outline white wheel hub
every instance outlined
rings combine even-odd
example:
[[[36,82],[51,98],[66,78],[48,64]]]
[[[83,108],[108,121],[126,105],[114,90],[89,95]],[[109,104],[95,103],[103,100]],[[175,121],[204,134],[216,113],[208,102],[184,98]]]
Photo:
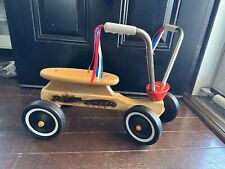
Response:
[[[149,142],[154,138],[155,134],[155,129],[152,123],[149,119],[149,118],[144,115],[144,114],[137,112],[131,112],[131,114],[130,112],[126,118],[126,122],[125,120],[126,127],[129,133],[135,140],[146,143],[147,142]],[[150,136],[148,138],[144,139],[137,137],[131,130],[129,125],[129,121],[132,116],[136,116],[134,115],[140,116],[147,120],[147,121],[150,125],[152,131]]]
[[[37,135],[44,137],[48,137],[54,135],[57,131],[59,127],[59,125],[58,121],[54,115],[54,113],[53,115],[50,111],[40,108],[34,108],[30,110],[26,113],[25,118],[25,122],[30,131]],[[54,128],[51,132],[47,133],[43,133],[38,131],[34,129],[30,123],[29,119],[31,115],[31,114],[36,112],[37,114],[37,110],[38,111],[44,112],[50,115],[53,119],[55,123],[55,127]]]

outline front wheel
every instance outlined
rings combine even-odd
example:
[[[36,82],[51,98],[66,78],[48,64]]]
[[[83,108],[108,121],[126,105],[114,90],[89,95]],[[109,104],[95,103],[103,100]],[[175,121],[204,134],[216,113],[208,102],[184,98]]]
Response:
[[[65,123],[65,117],[63,111],[56,105],[54,103],[42,100],[38,100],[33,102],[24,110],[24,111],[22,115],[22,121],[25,127],[30,133],[36,137],[44,139],[49,139],[54,137],[58,135],[63,128]]]
[[[162,124],[158,116],[147,107],[140,105],[136,105],[129,109],[125,114],[123,120],[125,128],[131,138],[138,143],[146,145],[150,145],[155,143],[159,138],[162,132]]]
[[[165,109],[164,113],[160,116],[160,119],[163,123],[168,122],[169,122],[175,119],[179,111],[180,107],[179,108],[179,103],[177,99],[173,94],[169,93],[168,93],[164,99],[164,103]]]

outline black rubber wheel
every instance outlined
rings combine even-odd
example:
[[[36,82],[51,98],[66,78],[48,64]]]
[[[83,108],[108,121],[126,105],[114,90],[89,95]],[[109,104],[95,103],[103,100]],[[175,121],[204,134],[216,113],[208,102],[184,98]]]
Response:
[[[161,119],[162,123],[169,122],[175,119],[178,113],[180,108],[179,103],[177,99],[173,94],[169,93],[168,93],[164,99],[164,103],[165,109],[164,113],[160,116],[160,121]]]
[[[158,116],[147,107],[140,105],[136,105],[131,108],[124,114],[123,121],[125,128],[130,137],[136,142],[140,144],[149,145],[154,144],[159,138],[162,132],[162,125],[161,121]]]
[[[38,138],[45,139],[50,139],[58,135],[64,127],[65,123],[65,117],[63,111],[56,105],[54,103],[42,100],[38,100],[33,102],[23,111],[22,117],[22,121],[26,129],[33,135]]]

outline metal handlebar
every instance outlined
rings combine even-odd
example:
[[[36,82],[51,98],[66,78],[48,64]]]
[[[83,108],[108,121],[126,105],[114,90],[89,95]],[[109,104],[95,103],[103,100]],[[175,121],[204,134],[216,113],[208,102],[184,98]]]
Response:
[[[173,66],[176,59],[181,46],[182,42],[184,38],[184,33],[182,29],[178,27],[177,26],[175,30],[176,31],[170,29],[170,27],[167,27],[165,24],[165,29],[168,31],[176,32],[174,31],[180,32],[179,33],[179,37],[176,45],[171,58],[166,71],[162,81],[163,85],[164,84],[166,83],[171,72]]]
[[[139,28],[134,27],[134,26],[118,24],[114,23],[113,23],[108,22],[104,24],[104,29],[106,33],[113,33],[131,35],[136,35],[140,37],[145,41],[146,49],[147,60],[148,76],[149,83],[151,87],[150,89],[151,91],[155,91],[155,83],[154,68],[154,64],[152,46],[152,42],[150,37],[147,32]]]
[[[131,35],[136,35],[140,37],[144,40],[146,48],[147,67],[148,73],[148,78],[150,86],[150,91],[153,92],[155,91],[155,81],[154,66],[154,62],[152,46],[152,42],[150,37],[148,33],[142,29],[138,28],[134,26],[119,24],[107,22],[107,23],[104,24],[104,29],[106,33],[113,33]],[[167,80],[172,69],[173,65],[175,61],[182,42],[183,40],[184,34],[182,29],[174,25],[165,24],[164,26],[167,31],[171,31],[173,32],[178,31],[180,34],[178,41],[170,61],[162,82],[165,83],[166,83]]]
[[[136,33],[137,28],[135,26],[127,25],[120,24],[108,22],[107,21],[104,25],[104,29],[106,33],[108,33],[106,32],[112,33],[131,35],[135,35]]]
[[[150,37],[148,33],[145,31],[139,28],[137,28],[137,32],[136,35],[140,37],[145,41],[146,51],[147,67],[148,74],[148,78],[150,86],[150,91],[154,92],[155,90],[155,81],[154,66],[154,62],[152,46],[152,42]]]

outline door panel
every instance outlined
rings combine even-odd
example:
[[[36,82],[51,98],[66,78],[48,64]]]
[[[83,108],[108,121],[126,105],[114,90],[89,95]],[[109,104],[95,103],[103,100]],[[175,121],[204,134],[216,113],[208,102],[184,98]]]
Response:
[[[162,24],[167,23],[175,24],[177,19],[177,14],[179,11],[180,4],[180,0],[167,0],[169,1],[161,0],[157,0],[147,1],[143,6],[143,1],[127,0],[123,1],[121,1],[121,11],[119,21],[119,23],[124,24],[136,25],[141,28],[147,31],[152,37],[154,34],[159,28]],[[145,48],[144,44],[142,40],[135,37],[123,35],[119,35],[118,44],[118,46],[125,47],[140,47]],[[170,50],[172,39],[172,38],[171,34],[165,34],[162,39],[161,43],[159,43],[157,50]],[[140,19],[146,16],[149,16],[144,19]]]
[[[36,40],[48,40],[65,41],[69,41],[81,43],[87,43],[87,32],[86,27],[87,29],[88,11],[88,5],[85,0],[79,1],[81,0],[71,0],[66,3],[60,0],[47,0],[49,1],[41,0],[32,0],[32,3],[31,3],[33,11],[35,31],[36,31]]]
[[[175,94],[182,94],[189,83],[186,78],[193,75],[189,71],[190,67],[194,68],[193,61],[199,58],[193,53],[200,47],[195,45],[203,40],[214,2],[211,0],[203,0],[196,2],[193,0],[178,0],[114,0],[110,1],[100,0],[97,1],[91,0],[18,0],[6,0],[6,11],[8,16],[9,26],[16,63],[19,82],[22,85],[42,85],[46,82],[38,75],[41,69],[47,67],[67,67],[88,68],[92,58],[93,44],[93,30],[96,25],[108,21],[126,24],[134,25],[145,30],[152,36],[157,29],[164,23],[178,24],[183,28],[188,36],[183,45],[177,61],[170,77],[171,89]],[[144,42],[139,38],[128,36],[121,36],[102,33],[102,47],[104,58],[104,70],[116,74],[120,77],[120,83],[114,87],[115,90],[133,92],[145,92],[145,85],[148,83]],[[174,46],[176,42],[177,37],[169,33],[164,35],[154,55],[156,79],[161,81]],[[194,15],[207,12],[207,15],[199,15],[196,17],[189,18],[190,12]],[[195,4],[197,8],[192,8],[191,4]],[[195,23],[193,29],[191,23]],[[202,36],[197,36],[201,33]],[[189,25],[183,24],[188,23]]]

